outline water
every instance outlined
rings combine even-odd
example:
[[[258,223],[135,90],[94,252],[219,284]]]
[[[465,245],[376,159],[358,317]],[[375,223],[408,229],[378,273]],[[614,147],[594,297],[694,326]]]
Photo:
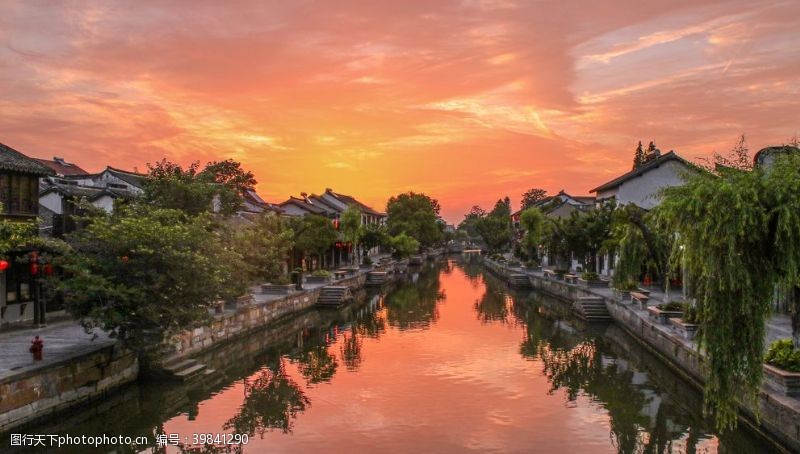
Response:
[[[339,310],[309,311],[283,323],[203,356],[201,360],[218,371],[209,380],[193,384],[148,383],[129,386],[105,402],[38,425],[27,433],[147,436],[151,446],[115,447],[116,452],[182,452],[178,447],[154,448],[156,434],[175,435],[190,442],[194,434],[240,433],[249,435],[248,445],[216,449],[207,447],[193,452],[297,453],[302,452],[468,452],[615,453],[707,452],[750,453],[771,452],[771,446],[743,428],[721,437],[713,435],[712,424],[701,416],[701,395],[614,325],[585,326],[571,316],[565,303],[532,293],[514,294],[503,283],[481,271],[479,265],[452,261],[428,265],[383,293],[364,294],[358,303]],[[86,447],[76,447],[62,452],[87,452]]]

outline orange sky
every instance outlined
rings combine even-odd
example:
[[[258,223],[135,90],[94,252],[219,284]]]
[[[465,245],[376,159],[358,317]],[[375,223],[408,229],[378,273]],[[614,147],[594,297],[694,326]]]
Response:
[[[257,174],[259,194],[275,203],[301,191],[319,192],[330,186],[384,210],[387,196],[409,190],[425,192],[440,200],[445,218],[454,222],[475,202],[486,207],[507,193],[517,205],[522,191],[533,186],[581,194],[629,168],[636,142],[654,140],[664,152],[673,149],[689,159],[729,149],[743,132],[754,149],[788,140],[797,133],[800,110],[800,35],[796,26],[800,2],[712,1],[550,1],[478,0],[444,1],[260,1],[74,2],[62,5],[7,1],[0,3],[0,141],[34,157],[62,156],[92,171],[106,166],[140,169],[162,157],[184,163],[229,158],[240,160]]]

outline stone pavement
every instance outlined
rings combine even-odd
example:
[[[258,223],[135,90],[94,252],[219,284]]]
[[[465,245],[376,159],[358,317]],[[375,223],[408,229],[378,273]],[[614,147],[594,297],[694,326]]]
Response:
[[[96,335],[86,333],[83,328],[75,321],[69,320],[50,324],[43,328],[35,328],[6,331],[0,330],[0,381],[19,374],[45,367],[104,348],[117,342],[98,330]],[[32,340],[38,334],[44,343],[43,360],[34,362],[29,351]]]
[[[773,341],[781,339],[791,338],[792,333],[790,316],[785,314],[775,314],[766,322],[766,337],[765,348],[768,348]],[[653,287],[649,287],[650,292],[651,301],[656,302],[662,302],[666,299],[663,291],[657,290]],[[610,298],[614,295],[611,288],[591,288],[592,292],[605,297]],[[544,278],[543,272],[532,271],[524,268],[513,268],[514,272],[537,276]]]

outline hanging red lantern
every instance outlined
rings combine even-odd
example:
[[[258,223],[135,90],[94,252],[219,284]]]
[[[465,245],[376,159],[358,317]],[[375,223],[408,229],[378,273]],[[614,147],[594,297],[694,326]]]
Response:
[[[31,263],[30,267],[30,271],[31,275],[35,276],[38,275],[39,269],[39,268],[38,264],[34,262],[35,263]]]
[[[9,268],[9,262],[5,260],[0,260],[0,272],[2,272]]]
[[[53,269],[52,265],[48,263],[44,265],[44,274],[47,276],[51,276],[53,273]]]
[[[129,259],[130,258],[126,255],[121,257],[121,261],[124,263],[128,263]]]

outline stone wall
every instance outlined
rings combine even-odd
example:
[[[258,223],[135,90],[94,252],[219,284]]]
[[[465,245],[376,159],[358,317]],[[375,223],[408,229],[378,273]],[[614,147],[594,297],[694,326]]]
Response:
[[[79,357],[43,368],[16,375],[0,381],[0,432],[27,424],[37,419],[83,402],[101,397],[113,389],[135,380],[138,375],[138,363],[135,355],[112,345]]]
[[[178,358],[196,355],[221,344],[237,338],[281,319],[289,315],[300,313],[314,306],[320,294],[322,287],[311,290],[307,290],[265,302],[256,302],[250,301],[240,302],[235,312],[217,315],[210,325],[189,330],[173,337],[165,355],[171,360]],[[353,290],[363,287],[366,279],[366,272],[359,275],[336,282],[335,285],[346,286]]]

